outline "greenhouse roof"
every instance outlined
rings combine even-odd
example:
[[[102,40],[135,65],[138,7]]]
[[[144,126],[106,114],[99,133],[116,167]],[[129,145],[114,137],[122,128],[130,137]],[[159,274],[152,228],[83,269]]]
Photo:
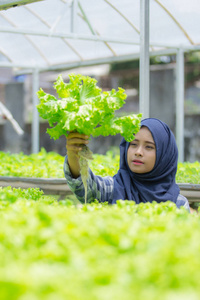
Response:
[[[0,1],[0,53],[3,55],[0,61],[0,66],[6,67],[31,68],[39,68],[39,71],[63,68],[67,69],[74,67],[129,60],[139,57],[140,47],[140,0],[97,0],[47,0],[43,1]],[[200,9],[199,0],[150,0],[149,3],[150,12],[149,17],[149,36],[150,54],[162,54],[175,53],[178,48],[182,48],[184,51],[200,49]]]
[[[184,146],[184,51],[200,50],[200,9],[199,0],[100,0],[0,0],[0,67],[13,67],[18,74],[33,73],[33,93],[34,113],[32,131],[33,152],[37,152],[39,148],[39,120],[36,105],[38,101],[36,93],[39,87],[39,73],[44,71],[70,69],[86,66],[131,60],[140,58],[139,110],[145,118],[149,116],[149,56],[175,54],[177,58],[176,71],[176,135],[179,151],[180,162],[183,160]]]

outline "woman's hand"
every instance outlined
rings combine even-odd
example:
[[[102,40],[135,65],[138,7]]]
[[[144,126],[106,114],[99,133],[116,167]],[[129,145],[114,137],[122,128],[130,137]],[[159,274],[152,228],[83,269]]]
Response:
[[[75,132],[70,132],[68,136],[67,137],[67,142],[66,146],[68,158],[68,162],[71,173],[74,178],[76,178],[80,176],[80,170],[78,152],[83,149],[82,148],[83,145],[87,145],[89,142],[89,136]]]
[[[66,147],[68,155],[69,155],[69,152],[75,154],[76,156],[81,149],[82,151],[82,146],[85,145],[87,145],[89,142],[89,136],[82,134],[81,134],[77,132],[70,132],[68,136],[67,137],[67,143]]]

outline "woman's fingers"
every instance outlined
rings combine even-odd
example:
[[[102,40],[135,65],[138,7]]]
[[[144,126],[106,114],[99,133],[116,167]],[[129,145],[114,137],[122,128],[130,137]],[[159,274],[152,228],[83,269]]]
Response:
[[[69,138],[71,139],[67,139],[67,144],[71,145],[72,144],[87,144],[89,142],[88,139],[76,138]]]
[[[67,137],[67,143],[66,147],[68,151],[73,151],[77,152],[81,150],[82,149],[81,145],[87,145],[89,143],[88,138],[89,140],[89,136],[75,132],[71,132]]]
[[[86,135],[75,133],[70,133],[67,138],[67,143],[68,145],[77,144],[86,144],[90,141],[88,141],[89,137]]]
[[[76,138],[85,139],[83,140],[87,139],[85,140],[89,139],[89,136],[84,134],[81,134],[77,132],[70,132],[67,137],[67,139],[71,139]]]

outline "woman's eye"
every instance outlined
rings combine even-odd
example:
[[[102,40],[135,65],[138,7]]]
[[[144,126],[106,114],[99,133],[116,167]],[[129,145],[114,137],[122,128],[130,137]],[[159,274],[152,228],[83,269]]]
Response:
[[[147,149],[154,149],[154,147],[152,146],[146,146]]]

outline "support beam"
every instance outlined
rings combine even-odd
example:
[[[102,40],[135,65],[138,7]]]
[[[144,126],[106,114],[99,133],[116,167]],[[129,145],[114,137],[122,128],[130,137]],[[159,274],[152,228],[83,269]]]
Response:
[[[113,38],[112,36],[108,37],[98,36],[100,35],[82,34],[71,33],[59,32],[54,32],[45,30],[25,29],[10,27],[6,27],[0,26],[0,32],[17,34],[21,35],[25,34],[33,36],[42,36],[58,38],[65,38],[75,40],[82,40],[91,41],[106,42],[115,43],[133,45],[138,45],[138,42],[133,42],[133,40],[132,39],[120,38]]]
[[[139,80],[139,112],[143,114],[143,118],[145,118],[149,117],[149,73],[150,75],[149,68],[149,0],[140,0],[140,59]]]
[[[78,2],[77,0],[73,0],[72,4],[71,5],[71,33],[76,33],[77,31],[77,14],[78,6]]]
[[[179,162],[183,162],[184,160],[184,51],[181,49],[179,49],[176,58],[177,58],[176,63],[176,139],[178,147],[179,153]]]
[[[6,9],[22,5],[29,4],[33,2],[42,1],[40,0],[17,0],[19,1],[13,0],[0,0],[0,10],[6,10]]]
[[[37,94],[36,94],[39,89],[39,74],[38,69],[34,69],[33,76],[33,82],[32,87],[33,85],[32,92],[33,110],[32,129],[32,153],[38,153],[39,151],[39,114],[37,109],[36,106],[39,102],[38,99]]]
[[[41,72],[50,71],[54,71],[65,70],[75,68],[84,67],[103,64],[108,64],[116,62],[120,62],[136,60],[139,59],[139,53],[134,53],[136,54],[127,55],[123,55],[119,56],[102,58],[89,60],[85,61],[81,61],[73,63],[66,63],[49,66],[43,67],[42,66],[38,67],[40,74]],[[20,65],[12,63],[2,62],[0,62],[0,67],[14,67],[23,69],[21,70],[17,70],[16,73],[17,75],[24,74],[32,74],[32,72],[33,66]],[[176,55],[177,51],[177,49],[166,49],[164,50],[149,52],[150,56],[171,55]]]

